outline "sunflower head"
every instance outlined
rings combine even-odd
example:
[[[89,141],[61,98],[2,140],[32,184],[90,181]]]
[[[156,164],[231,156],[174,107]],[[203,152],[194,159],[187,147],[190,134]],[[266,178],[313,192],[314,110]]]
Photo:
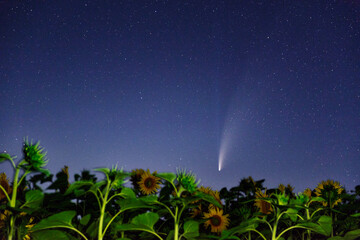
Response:
[[[209,211],[208,213],[204,213],[204,219],[208,219],[207,220],[204,224],[207,229],[210,225],[211,227],[211,232],[214,232],[219,234],[224,230],[226,230],[229,224],[228,214],[224,215],[223,214],[223,210],[216,208],[212,208],[214,209],[209,209]]]
[[[266,194],[266,188],[263,193],[261,190],[262,189],[257,189],[256,194],[255,192],[255,197],[256,199],[254,205],[258,208],[260,213],[265,214],[270,214],[273,210],[271,204],[263,199],[261,198],[266,198],[270,197]]]
[[[140,179],[138,182],[139,188],[142,193],[146,195],[152,194],[157,192],[160,187],[159,185],[160,183],[160,178],[155,176],[156,172],[155,174],[151,174],[148,168],[146,172],[145,170],[141,175]]]
[[[142,174],[145,173],[145,170],[141,169],[135,169],[134,171],[133,169],[130,175],[130,180],[132,183],[135,189],[139,189],[140,188],[138,183],[141,179]]]
[[[188,174],[185,170],[178,170],[177,175],[177,180],[181,187],[182,187],[187,191],[191,193],[195,192],[200,181],[196,182],[196,177],[193,173],[189,172]]]
[[[312,190],[310,188],[306,188],[303,193],[305,195],[310,199],[311,199],[312,194]]]
[[[190,216],[191,218],[195,218],[202,215],[203,213],[203,209],[201,204],[198,204],[197,206],[191,209]]]
[[[301,209],[296,206],[302,206],[308,203],[310,199],[307,194],[302,193],[300,193],[295,196],[295,199],[291,199],[290,201],[290,205],[291,204],[295,205],[294,208],[299,210]]]
[[[115,189],[119,189],[123,186],[125,177],[128,175],[128,174],[123,171],[123,169],[117,169],[117,166],[115,166],[109,171],[108,175],[109,179],[112,183],[112,187]]]
[[[282,193],[280,194],[284,194],[291,197],[295,197],[293,196],[295,195],[293,191],[294,189],[294,187],[293,187],[289,184],[286,186],[282,184],[281,183],[278,187],[278,190]]]
[[[23,166],[26,170],[35,171],[39,171],[44,173],[48,175],[50,173],[46,170],[42,168],[47,165],[46,151],[44,154],[44,150],[43,148],[39,146],[39,142],[38,142],[34,144],[33,143],[26,140],[24,141],[23,151],[25,164]]]
[[[339,183],[339,182],[331,180],[326,180],[328,181],[322,181],[322,182],[318,184],[314,191],[315,191],[316,196],[324,198],[325,200],[323,203],[324,206],[329,206],[332,208],[336,205],[342,201],[341,196],[344,190]]]
[[[8,195],[10,195],[12,191],[12,189],[9,183],[9,179],[8,181],[6,174],[5,173],[1,173],[0,176],[0,184],[5,191],[6,191]],[[5,194],[1,189],[0,192],[0,201],[6,197]]]

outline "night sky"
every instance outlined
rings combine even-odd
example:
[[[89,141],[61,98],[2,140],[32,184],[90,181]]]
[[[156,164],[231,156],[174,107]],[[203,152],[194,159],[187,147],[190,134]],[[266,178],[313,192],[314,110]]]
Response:
[[[65,165],[69,166],[71,177],[82,170],[118,165],[128,171],[139,168],[162,172],[185,168],[194,172],[204,185],[218,189],[236,186],[242,178],[251,176],[256,180],[264,178],[266,188],[276,187],[281,183],[294,185],[296,193],[307,187],[314,188],[321,180],[334,179],[349,190],[360,184],[360,3],[356,1],[307,0],[261,1],[60,1],[10,1],[2,0],[0,6],[0,149],[20,158],[23,138],[39,140],[48,153],[48,167],[54,175]],[[13,178],[10,163],[2,163],[0,168]],[[222,171],[218,171],[219,153],[223,160]]]

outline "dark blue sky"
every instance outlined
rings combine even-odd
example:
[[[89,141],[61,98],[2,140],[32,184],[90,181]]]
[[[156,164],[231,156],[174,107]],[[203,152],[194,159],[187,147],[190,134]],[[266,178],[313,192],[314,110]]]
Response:
[[[26,136],[40,141],[48,152],[49,168],[54,174],[65,165],[69,166],[71,175],[85,169],[118,165],[129,171],[135,168],[148,168],[152,171],[174,171],[178,167],[192,170],[204,185],[216,188],[236,186],[242,178],[252,175],[255,179],[266,178],[265,187],[276,187],[279,183],[295,185],[295,193],[307,187],[314,188],[320,180],[335,179],[349,190],[360,183],[360,4],[353,1],[152,1],[0,1],[0,149],[20,157],[22,140]],[[229,145],[222,171],[218,173],[218,157],[222,142]],[[10,165],[2,163],[1,168],[10,174]]]

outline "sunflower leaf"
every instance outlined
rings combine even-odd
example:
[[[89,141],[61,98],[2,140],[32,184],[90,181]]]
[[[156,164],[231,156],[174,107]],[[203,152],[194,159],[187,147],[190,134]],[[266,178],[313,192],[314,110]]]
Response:
[[[121,190],[121,194],[123,194],[123,197],[126,198],[136,198],[136,194],[135,193],[131,188],[125,187]]]
[[[41,206],[43,202],[44,197],[44,193],[42,191],[38,190],[31,190],[26,193],[25,198],[26,201],[22,207],[26,207],[28,208],[35,209]]]
[[[139,226],[144,225],[150,229],[153,230],[153,227],[155,223],[159,220],[159,215],[156,213],[150,212],[146,212],[148,213],[144,213],[137,216],[132,219],[131,223]]]
[[[99,181],[95,183],[91,186],[90,191],[94,191],[92,192],[97,193],[97,189],[98,189],[102,186],[106,184],[106,181],[102,180],[103,181]]]
[[[351,240],[358,239],[360,236],[360,229],[355,229],[357,230],[353,230],[346,233],[344,237],[345,240]]]
[[[174,183],[174,181],[176,178],[176,174],[172,173],[157,173],[156,176],[165,180],[171,183]]]
[[[132,209],[147,208],[152,208],[154,207],[149,205],[144,201],[142,201],[142,198],[128,198],[124,199],[119,199],[115,202],[120,205],[121,209],[121,211],[124,211]]]
[[[312,197],[311,200],[312,203],[314,201],[319,202],[325,202],[326,200],[324,198],[320,197]]]
[[[81,225],[86,226],[90,220],[91,218],[91,214],[87,214],[87,215],[81,218],[80,223]]]
[[[102,172],[106,175],[108,176],[110,173],[110,169],[106,168],[97,168],[93,170],[95,171]]]
[[[75,217],[76,213],[75,211],[64,211],[59,213],[58,213],[51,216],[47,218],[42,220],[33,227],[32,230],[33,232],[37,231],[51,228],[56,227],[64,227],[73,228],[72,224],[71,223],[73,218]]]
[[[48,229],[50,230],[43,230],[31,233],[31,239],[36,240],[50,239],[55,240],[74,240],[78,239],[74,237],[68,233],[64,231],[58,230],[52,230]]]
[[[285,213],[290,217],[291,221],[296,222],[297,220],[297,213],[298,211],[296,209],[292,208],[288,208],[286,212]]]
[[[331,234],[332,228],[332,221],[331,217],[327,216],[321,216],[317,222],[317,223],[310,222],[304,223],[300,223],[294,226],[297,226],[302,227],[315,232],[323,235],[328,236]]]
[[[144,231],[149,233],[156,234],[153,228],[154,224],[159,220],[159,215],[156,213],[150,212],[146,212],[148,213],[141,214],[133,218],[130,224],[116,224],[114,228],[118,231]]]
[[[199,222],[193,220],[189,220],[184,223],[184,231],[183,236],[187,239],[193,239],[198,236],[199,236]]]
[[[9,155],[11,154],[5,153],[0,153],[0,163],[4,161],[8,160],[12,162],[13,161],[11,156]]]
[[[241,222],[239,226],[226,230],[224,230],[221,235],[221,238],[219,239],[237,239],[239,238],[234,238],[232,237],[236,237],[232,235],[236,234],[240,234],[244,233],[249,232],[256,229],[258,225],[262,220],[258,218],[251,218],[251,219]],[[232,238],[230,238],[231,236]]]
[[[79,180],[81,181],[77,181],[71,184],[65,193],[65,195],[71,194],[72,193],[76,190],[78,190],[83,187],[86,186],[92,186],[94,183],[90,180]]]
[[[171,230],[168,234],[166,240],[173,240],[174,238],[174,230]]]
[[[208,194],[198,191],[197,191],[194,196],[195,197],[197,197],[210,203],[214,205],[219,208],[223,208],[221,204],[212,196]]]

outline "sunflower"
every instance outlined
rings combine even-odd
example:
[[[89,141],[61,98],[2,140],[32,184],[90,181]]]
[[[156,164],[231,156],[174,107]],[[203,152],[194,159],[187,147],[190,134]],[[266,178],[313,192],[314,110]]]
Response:
[[[328,205],[332,208],[336,205],[342,201],[341,196],[341,195],[344,190],[340,185],[339,182],[331,180],[326,180],[328,181],[322,181],[322,182],[318,184],[314,191],[315,191],[316,196],[324,198],[325,200],[323,203],[324,206],[328,206]]]
[[[203,213],[202,206],[203,205],[199,204],[197,206],[191,209],[190,217],[192,218],[196,218],[197,216],[201,216]]]
[[[160,188],[159,184],[160,182],[160,178],[157,177],[150,173],[149,169],[141,175],[141,178],[139,182],[138,183],[140,190],[143,194],[150,195],[148,194],[156,193],[159,188]]]
[[[209,194],[212,196],[213,196],[216,201],[222,206],[223,206],[223,204],[220,197],[220,193],[219,192],[215,190],[216,191],[213,191]],[[209,207],[210,208],[217,208],[214,204],[210,204]]]
[[[212,190],[212,188],[211,187],[207,187],[201,186],[201,187],[197,189],[199,191],[209,195],[215,198],[216,201],[219,202],[220,205],[222,205],[221,199],[220,197],[220,193],[216,190]]]
[[[220,233],[224,230],[226,230],[229,223],[228,214],[224,215],[223,214],[223,210],[216,208],[212,208],[214,209],[209,209],[209,213],[204,213],[204,219],[208,219],[207,220],[204,224],[207,229],[210,224],[211,227],[211,232]]]
[[[177,180],[180,185],[187,191],[191,193],[195,192],[200,181],[196,181],[196,177],[193,173],[189,172],[188,173],[184,170],[178,170],[177,175]]]
[[[281,183],[278,187],[278,189],[281,193],[291,197],[294,197],[294,191],[293,193],[294,188],[295,187],[293,187],[289,184],[286,186],[282,184]]]
[[[6,175],[5,173],[1,173],[0,176],[0,186],[1,184],[0,193],[0,201],[6,197],[5,193],[2,191],[4,191],[4,189],[9,197],[12,191],[12,188],[10,187],[9,180],[8,180]]]
[[[136,170],[132,170],[130,177],[130,181],[131,181],[135,189],[139,189],[140,188],[138,183],[141,179],[142,174],[143,174],[146,172],[142,169],[134,169]]]
[[[202,187],[198,188],[198,191],[202,192],[206,194],[210,194],[213,190],[212,191],[211,187],[207,187],[201,186]]]
[[[38,142],[34,144],[32,142],[28,142],[28,140],[25,140],[23,148],[24,160],[27,163],[21,166],[26,169],[24,170],[37,171],[42,172],[48,176],[50,174],[49,170],[42,168],[47,165],[47,160],[46,153],[43,148],[39,146],[39,142]]]
[[[264,192],[264,193],[260,190],[262,189],[257,189],[256,193],[255,194],[256,199],[254,205],[259,208],[259,211],[264,214],[270,214],[273,210],[273,209],[270,203],[260,198],[266,198],[270,197],[266,194],[266,188]]]
[[[311,199],[312,191],[310,188],[306,188],[303,193],[305,195],[310,199]]]

